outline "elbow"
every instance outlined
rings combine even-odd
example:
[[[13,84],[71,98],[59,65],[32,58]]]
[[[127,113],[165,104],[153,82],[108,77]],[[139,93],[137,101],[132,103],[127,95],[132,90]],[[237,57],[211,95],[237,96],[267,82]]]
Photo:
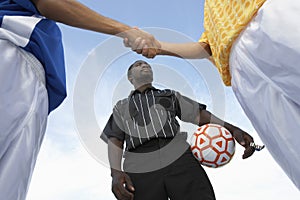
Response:
[[[201,58],[207,58],[211,56],[212,54],[211,49],[209,44],[202,42],[200,42],[200,46],[201,50],[200,52],[201,52],[199,56]]]
[[[108,144],[111,145],[118,147],[122,149],[123,149],[123,141],[119,140],[119,139],[114,137],[110,137],[109,140]]]
[[[47,14],[47,8],[46,10],[47,6],[47,2],[48,4],[47,0],[31,0],[33,4],[34,4],[36,8],[42,16],[48,17],[46,16]]]
[[[205,110],[200,110],[199,114],[199,118],[198,120],[199,126],[203,126],[202,125],[210,123],[211,119],[211,113],[209,111]]]
[[[211,49],[209,44],[205,43],[204,48],[205,52],[206,51],[209,56],[213,56],[212,55]]]
[[[67,0],[58,0],[60,1],[54,0],[31,0],[40,14],[45,17],[52,20],[59,22],[62,22],[61,18],[67,12],[68,12],[70,6],[71,1]]]

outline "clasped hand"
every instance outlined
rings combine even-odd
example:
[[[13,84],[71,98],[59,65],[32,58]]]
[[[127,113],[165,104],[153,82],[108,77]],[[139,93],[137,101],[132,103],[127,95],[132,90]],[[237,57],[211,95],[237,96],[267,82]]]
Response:
[[[115,171],[112,175],[112,191],[115,196],[118,200],[133,200],[134,194],[133,195],[134,189],[134,188],[130,178],[125,172],[119,171]]]
[[[160,53],[161,49],[161,45],[158,40],[155,39],[154,36],[148,33],[137,28],[134,28],[124,34],[127,34],[124,38],[123,42],[126,47],[129,47],[135,52],[142,55],[147,58],[153,58]]]

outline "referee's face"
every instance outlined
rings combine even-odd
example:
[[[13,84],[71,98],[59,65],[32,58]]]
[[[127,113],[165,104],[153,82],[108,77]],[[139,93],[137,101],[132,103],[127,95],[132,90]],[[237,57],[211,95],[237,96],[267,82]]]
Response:
[[[129,80],[136,88],[146,84],[152,83],[153,79],[153,72],[151,67],[147,62],[143,61],[136,61],[132,66],[129,72],[128,80],[129,78]]]

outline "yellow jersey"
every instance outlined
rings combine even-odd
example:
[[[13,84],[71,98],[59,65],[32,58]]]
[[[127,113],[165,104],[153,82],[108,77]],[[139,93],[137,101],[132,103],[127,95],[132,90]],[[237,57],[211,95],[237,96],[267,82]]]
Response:
[[[210,45],[212,56],[213,61],[221,75],[223,81],[225,85],[230,86],[231,84],[231,78],[229,66],[229,61],[230,51],[233,43],[240,33],[247,25],[251,21],[253,17],[266,0],[205,0],[204,11],[204,32],[198,42],[204,42]]]

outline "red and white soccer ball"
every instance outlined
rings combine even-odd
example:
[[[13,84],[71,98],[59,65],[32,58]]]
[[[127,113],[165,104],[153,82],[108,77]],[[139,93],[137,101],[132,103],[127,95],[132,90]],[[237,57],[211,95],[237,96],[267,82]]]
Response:
[[[213,124],[207,124],[198,128],[196,132],[192,136],[190,145],[192,152],[195,157],[202,165],[214,168],[218,167],[223,166],[229,162],[233,156],[235,152],[235,141],[231,133],[225,128],[219,125]]]

